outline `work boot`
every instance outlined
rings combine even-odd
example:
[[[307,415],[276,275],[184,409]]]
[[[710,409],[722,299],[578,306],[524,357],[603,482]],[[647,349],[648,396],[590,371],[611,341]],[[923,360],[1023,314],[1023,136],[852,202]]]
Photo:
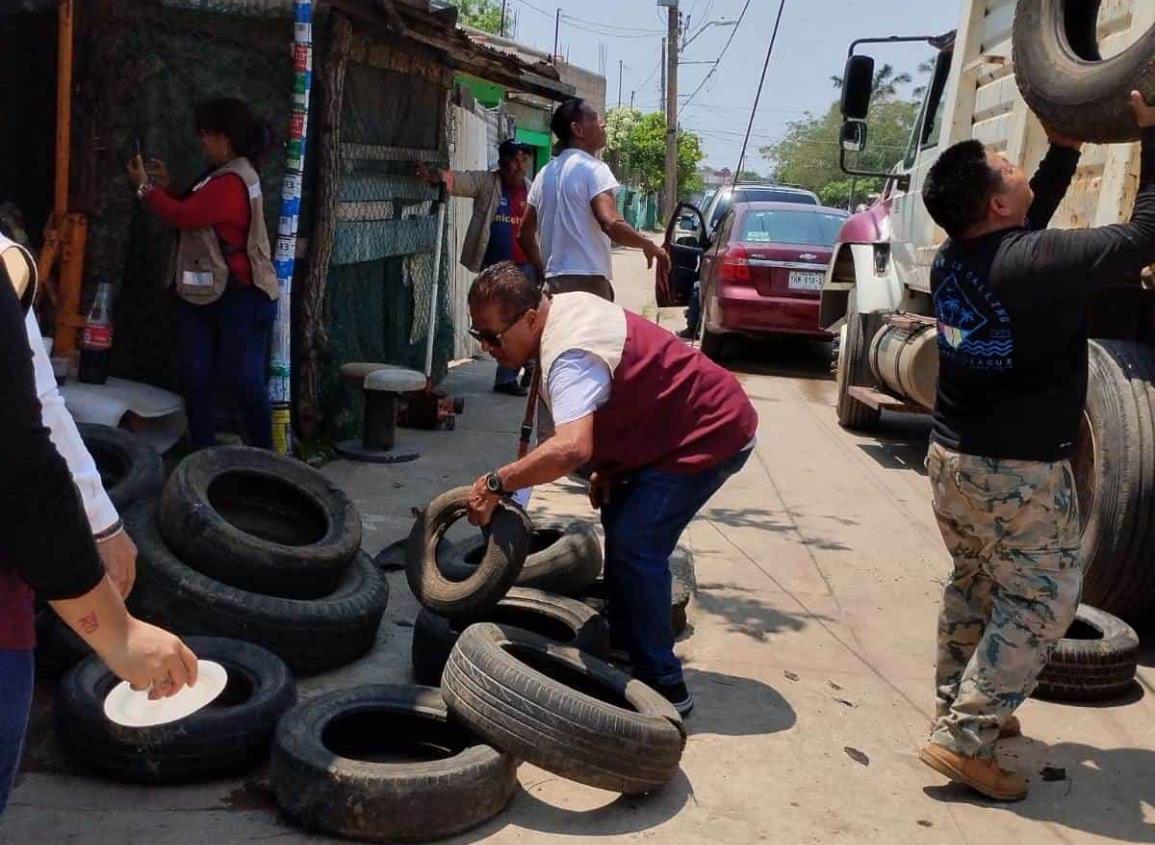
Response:
[[[520,386],[515,380],[514,382],[507,382],[495,383],[493,387],[493,392],[516,397],[523,397],[528,394],[528,390]]]
[[[990,798],[1002,801],[1017,801],[1026,797],[1028,790],[1027,780],[1020,774],[1002,769],[994,759],[966,757],[935,743],[930,743],[920,750],[919,759],[925,764],[954,782],[962,783]]]
[[[650,686],[672,704],[680,716],[687,717],[694,708],[694,699],[683,681],[675,684],[663,684],[651,683]]]

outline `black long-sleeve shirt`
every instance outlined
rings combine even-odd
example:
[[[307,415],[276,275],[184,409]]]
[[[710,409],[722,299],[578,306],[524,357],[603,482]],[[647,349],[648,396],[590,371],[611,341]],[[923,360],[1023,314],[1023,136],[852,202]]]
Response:
[[[1035,196],[1025,228],[1011,228],[968,240],[947,241],[940,250],[931,272],[931,286],[939,332],[940,367],[932,439],[947,448],[984,457],[1050,462],[1068,458],[1073,450],[1086,397],[1088,373],[1085,308],[1088,296],[1100,286],[1138,280],[1141,269],[1155,261],[1155,129],[1143,132],[1141,179],[1131,222],[1081,230],[1044,230],[1063,199],[1077,168],[1078,152],[1053,145],[1031,183]]]
[[[0,261],[0,566],[14,568],[26,583],[47,600],[75,598],[95,588],[105,573],[85,516],[82,503],[65,462],[55,448],[43,423],[22,309],[12,285]],[[4,605],[4,596],[0,595],[0,613]]]

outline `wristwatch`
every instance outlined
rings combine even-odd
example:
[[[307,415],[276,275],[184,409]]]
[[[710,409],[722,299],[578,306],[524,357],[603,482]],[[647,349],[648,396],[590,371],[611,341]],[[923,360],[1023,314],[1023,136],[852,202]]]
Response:
[[[489,472],[485,477],[485,482],[487,490],[492,494],[502,496],[506,495],[507,493],[500,476],[497,471]]]

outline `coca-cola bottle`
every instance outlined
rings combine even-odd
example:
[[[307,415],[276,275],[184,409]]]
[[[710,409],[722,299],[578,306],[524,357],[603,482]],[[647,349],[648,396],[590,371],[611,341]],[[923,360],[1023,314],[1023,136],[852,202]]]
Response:
[[[103,384],[107,378],[113,335],[113,326],[111,310],[112,289],[110,282],[102,281],[98,284],[96,296],[88,314],[81,338],[80,347],[81,351],[78,377],[81,382],[96,384]]]

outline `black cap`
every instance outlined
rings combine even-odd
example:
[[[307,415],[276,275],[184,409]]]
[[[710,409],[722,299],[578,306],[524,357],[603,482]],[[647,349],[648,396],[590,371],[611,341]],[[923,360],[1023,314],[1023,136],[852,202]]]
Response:
[[[516,156],[520,152],[524,152],[529,155],[532,155],[534,150],[531,145],[512,139],[508,139],[501,142],[498,148],[499,159],[510,159]]]

